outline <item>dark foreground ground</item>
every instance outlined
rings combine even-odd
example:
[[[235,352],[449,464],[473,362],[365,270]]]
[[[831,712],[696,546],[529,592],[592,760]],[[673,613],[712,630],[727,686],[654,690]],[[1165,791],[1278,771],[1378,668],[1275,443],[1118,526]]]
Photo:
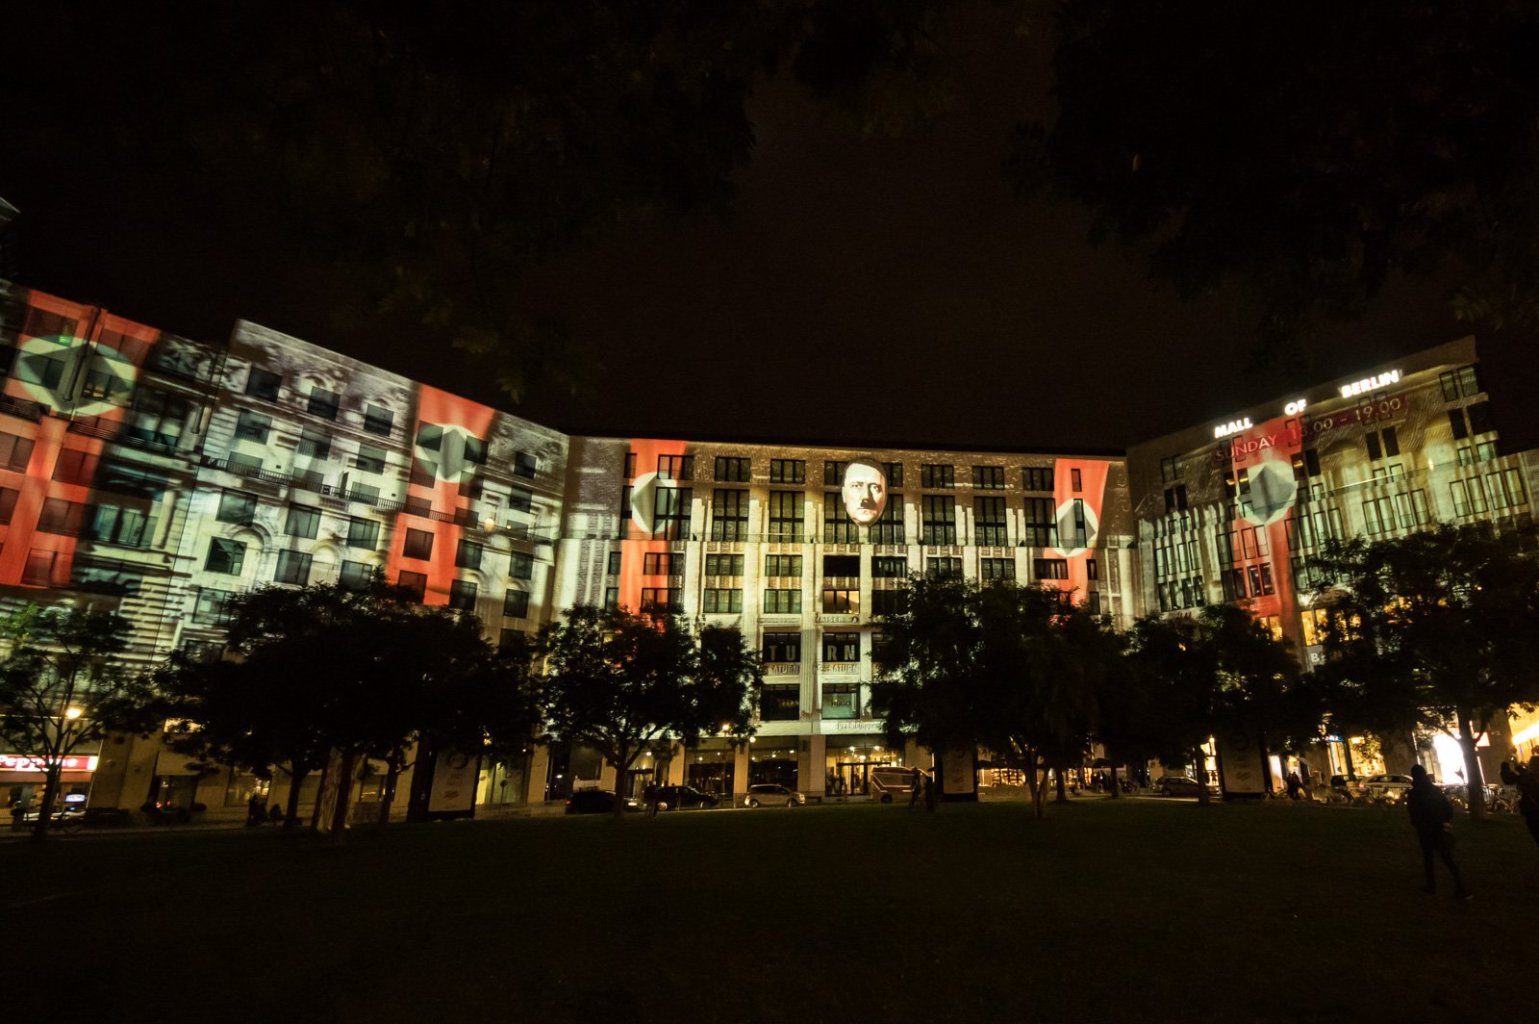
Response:
[[[370,1022],[594,1021],[937,1022],[966,1021],[1483,1021],[1526,1018],[1539,990],[1539,851],[1515,817],[1457,826],[1460,855],[1476,895],[1471,904],[1422,894],[1418,852],[1402,811],[1273,803],[1202,808],[1184,800],[1080,800],[1036,822],[1023,804],[951,805],[934,815],[881,805],[679,814],[614,823],[605,816],[426,825],[350,834],[342,849],[271,831],[63,837],[41,847],[25,843],[3,846],[6,1015],[20,1021]]]

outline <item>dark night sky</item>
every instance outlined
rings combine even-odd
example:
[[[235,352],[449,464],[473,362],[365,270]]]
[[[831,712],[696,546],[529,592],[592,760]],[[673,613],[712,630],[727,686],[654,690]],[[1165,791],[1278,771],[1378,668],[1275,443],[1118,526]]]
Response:
[[[1186,304],[1148,284],[1140,267],[1114,247],[1091,248],[1085,210],[1013,197],[999,168],[1015,123],[1051,115],[1048,24],[1026,39],[1011,33],[1010,12],[980,5],[952,35],[969,83],[950,114],[931,129],[864,141],[839,115],[781,84],[764,87],[752,108],[759,142],[730,216],[635,224],[589,251],[561,259],[527,283],[532,306],[565,320],[605,367],[584,395],[534,394],[515,412],[569,431],[620,435],[1005,447],[1116,448],[1281,394],[1302,382],[1250,372],[1254,315],[1233,293]],[[0,193],[23,210],[22,282],[184,334],[218,339],[242,316],[331,347],[326,280],[270,213],[145,157],[125,165],[92,161],[89,142],[61,129],[0,160]],[[1315,382],[1375,368],[1396,356],[1468,333],[1446,314],[1433,287],[1393,286],[1361,323],[1335,328],[1312,344]],[[1528,339],[1480,335],[1486,378],[1510,447],[1539,444]],[[401,324],[381,324],[377,344],[351,353],[409,375],[508,406],[478,383],[487,373],[462,355],[425,350]]]

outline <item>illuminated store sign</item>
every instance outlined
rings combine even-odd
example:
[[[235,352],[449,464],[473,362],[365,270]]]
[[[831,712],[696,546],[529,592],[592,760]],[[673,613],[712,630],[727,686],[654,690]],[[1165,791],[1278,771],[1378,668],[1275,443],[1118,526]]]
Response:
[[[46,756],[36,755],[0,754],[0,770],[7,771],[34,772],[42,773],[49,760]],[[58,759],[61,770],[68,772],[92,772],[97,768],[98,757],[94,755],[84,756],[71,755]]]
[[[1401,371],[1397,369],[1341,386],[1340,391],[1342,397],[1349,398],[1388,385],[1397,383],[1401,377]]]
[[[1240,419],[1230,421],[1214,427],[1214,439],[1220,439],[1253,427],[1252,421],[1248,416]]]

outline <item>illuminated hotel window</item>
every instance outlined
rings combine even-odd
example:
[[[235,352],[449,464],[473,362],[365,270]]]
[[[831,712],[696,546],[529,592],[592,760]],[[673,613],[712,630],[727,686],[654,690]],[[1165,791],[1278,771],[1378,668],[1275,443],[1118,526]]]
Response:
[[[1439,380],[1445,402],[1457,401],[1460,397],[1456,374],[1451,371],[1439,374]]]
[[[1366,532],[1371,536],[1388,531],[1394,527],[1394,516],[1393,505],[1390,499],[1386,497],[1363,501],[1363,511],[1365,520]]]
[[[282,379],[281,375],[253,366],[250,370],[245,393],[253,397],[272,402],[277,402]]]
[[[241,575],[246,548],[245,543],[223,538],[212,538],[210,544],[205,563],[206,571],[235,575]]]
[[[982,558],[980,562],[980,577],[985,580],[1016,580],[1016,566],[1014,558]]]
[[[382,436],[389,437],[393,430],[393,410],[370,403],[366,403],[364,413],[364,427],[365,431]]]
[[[961,578],[963,574],[962,561],[960,557],[930,557],[925,559],[925,575],[932,579],[951,578]]]
[[[336,393],[324,388],[313,386],[308,397],[307,410],[310,414],[334,421],[339,413],[340,396]]]
[[[682,588],[641,588],[640,609],[643,613],[655,614],[666,612],[677,612],[682,610]]]
[[[905,578],[908,573],[908,565],[907,558],[902,556],[873,556],[872,561],[872,577],[877,578]]]
[[[1481,390],[1479,385],[1475,366],[1471,365],[1461,368],[1458,372],[1461,395],[1467,397],[1478,394]]]
[[[954,465],[929,464],[921,464],[921,486],[925,488],[953,488],[955,484],[955,469]]]
[[[762,660],[767,663],[777,664],[800,663],[802,638],[800,632],[765,632],[763,636],[762,649]]]
[[[225,490],[221,495],[216,517],[217,521],[245,524],[250,524],[253,520],[259,499],[254,495],[238,491]]]
[[[858,683],[827,683],[822,688],[823,701],[822,714],[823,719],[853,719],[858,717],[860,701],[859,693],[860,687]]]
[[[656,553],[643,553],[643,574],[668,576],[683,575],[684,567],[684,560],[681,554],[677,559],[674,552],[660,552]]]
[[[1048,547],[1057,545],[1057,532],[1056,517],[1052,499],[1042,498],[1027,498],[1024,503],[1024,532],[1022,540],[1026,545],[1036,547]]]
[[[847,461],[826,460],[824,464],[824,485],[839,487],[843,485],[843,476],[848,463]]]
[[[1004,466],[984,466],[974,465],[972,469],[974,487],[982,489],[994,489],[1001,490],[1005,488],[1004,472]]]
[[[281,550],[278,555],[277,566],[274,578],[276,582],[305,586],[309,583],[312,561],[311,555],[291,550]]]
[[[802,574],[802,555],[765,555],[765,576],[781,578],[800,578]]]
[[[538,458],[533,454],[522,452],[517,452],[514,458],[513,471],[516,476],[528,479],[536,479],[538,471]]]
[[[922,495],[921,542],[925,544],[940,545],[956,544],[955,501],[950,495]]]
[[[300,439],[296,445],[296,451],[298,455],[314,458],[326,458],[330,455],[331,436],[325,431],[303,426]]]
[[[524,618],[528,617],[529,595],[527,591],[509,589],[505,595],[503,615],[510,618]]]
[[[348,546],[376,549],[379,541],[380,525],[378,521],[367,519],[354,518],[349,521],[346,542]]]
[[[716,481],[727,482],[750,482],[750,460],[742,457],[716,457],[714,461],[713,476]]]
[[[457,544],[455,567],[476,570],[480,570],[484,546],[477,542],[463,538]]]
[[[800,542],[803,538],[803,505],[804,497],[801,492],[773,491],[769,493],[769,539],[773,541]]]
[[[618,551],[610,551],[607,557],[607,574],[612,576],[620,574],[622,562],[622,552]]]
[[[448,603],[450,608],[462,611],[475,611],[478,586],[475,581],[458,579],[451,582]]]
[[[603,607],[607,610],[618,610],[619,606],[619,590],[615,587],[608,587],[605,591],[604,603]]]
[[[31,439],[0,432],[0,464],[9,469],[22,472],[26,470],[35,445]]]
[[[39,532],[74,536],[79,534],[84,516],[85,506],[62,499],[50,498],[44,500],[37,522],[36,528]]]
[[[377,577],[377,571],[375,567],[365,563],[345,560],[341,564],[338,583],[341,588],[354,591],[367,589]]]
[[[238,414],[237,422],[234,431],[234,438],[241,440],[247,440],[259,443],[267,443],[272,424],[272,417],[247,410],[241,410]]]
[[[764,593],[763,614],[796,614],[801,612],[801,589],[766,589]]]
[[[844,506],[841,492],[824,492],[823,499],[823,543],[851,544],[859,542],[859,527],[849,519]]]
[[[321,509],[298,505],[290,505],[284,533],[291,536],[313,539],[317,537],[321,520]]]
[[[1497,456],[1497,447],[1495,442],[1480,442],[1475,446],[1474,453],[1474,462],[1478,463],[1494,460]]]
[[[425,597],[427,581],[427,574],[403,570],[398,573],[397,586],[407,591],[416,601],[421,602]]]
[[[193,622],[202,625],[227,625],[232,616],[231,603],[236,596],[236,592],[207,588],[202,588],[198,594],[192,617]]]
[[[1526,503],[1527,499],[1520,472],[1516,469],[1510,469],[1503,472],[1487,473],[1487,483],[1493,509],[1500,510],[1515,507]]]
[[[897,615],[903,614],[907,610],[909,593],[906,588],[887,590],[873,590],[872,595],[871,614],[876,616]]]
[[[1023,471],[1023,489],[1029,492],[1053,492],[1055,488],[1054,477],[1054,469],[1050,467],[1025,467]]]
[[[992,546],[1002,546],[1007,544],[1007,523],[1005,499],[1001,497],[976,497],[974,501],[974,517],[975,543],[979,545]]]
[[[534,562],[531,554],[520,552],[511,552],[510,557],[510,564],[509,575],[511,579],[526,580],[532,579]]]
[[[725,576],[730,577],[743,575],[744,567],[744,556],[740,554],[712,554],[705,557],[705,576]]]
[[[1038,558],[1033,560],[1033,570],[1034,578],[1039,580],[1052,579],[1061,580],[1068,579],[1068,564],[1066,559],[1058,559]]]
[[[889,492],[887,503],[880,518],[870,526],[870,539],[873,544],[906,544],[904,516],[904,502],[902,493]]]
[[[405,532],[403,547],[403,557],[419,559],[430,559],[433,545],[433,534],[427,531],[408,528]]]
[[[367,472],[384,473],[386,465],[386,450],[364,443],[360,448],[355,464],[356,468]]]
[[[770,483],[780,483],[801,484],[805,482],[805,460],[781,459],[771,459],[769,477]]]
[[[904,466],[902,462],[883,462],[882,467],[889,488],[903,487]]]
[[[677,481],[691,481],[693,476],[693,455],[658,455],[657,471],[659,478]]]
[[[87,484],[91,482],[94,475],[97,462],[97,454],[80,450],[64,449],[59,452],[52,476],[54,480],[70,483]]]
[[[736,589],[706,588],[703,593],[702,612],[707,613],[724,614],[742,612],[742,590]]]
[[[855,614],[859,612],[860,591],[856,589],[840,588],[841,589],[827,588],[822,591],[821,598],[821,609],[824,613],[845,614]]]
[[[826,663],[851,663],[858,662],[860,658],[859,643],[859,632],[824,632],[822,639],[822,661]]]
[[[744,540],[747,533],[748,510],[748,490],[713,490],[711,540]]]

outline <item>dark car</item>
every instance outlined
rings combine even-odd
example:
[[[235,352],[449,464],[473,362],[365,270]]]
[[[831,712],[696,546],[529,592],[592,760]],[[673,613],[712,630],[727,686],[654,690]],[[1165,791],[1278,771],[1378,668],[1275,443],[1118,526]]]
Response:
[[[744,800],[745,806],[752,808],[763,806],[777,806],[794,807],[805,803],[805,795],[778,784],[756,784],[750,786]]]
[[[1152,789],[1156,794],[1180,797],[1195,797],[1199,795],[1202,784],[1195,780],[1184,776],[1165,776],[1154,781]],[[1217,795],[1216,787],[1209,785],[1210,794]]]
[[[659,810],[673,810],[697,808],[715,808],[719,802],[718,798],[687,785],[682,786],[666,785],[657,788]]]
[[[612,791],[596,789],[575,790],[565,804],[565,814],[613,813],[616,797]],[[637,811],[641,809],[639,803],[633,799],[626,799],[624,810],[629,811]]]

